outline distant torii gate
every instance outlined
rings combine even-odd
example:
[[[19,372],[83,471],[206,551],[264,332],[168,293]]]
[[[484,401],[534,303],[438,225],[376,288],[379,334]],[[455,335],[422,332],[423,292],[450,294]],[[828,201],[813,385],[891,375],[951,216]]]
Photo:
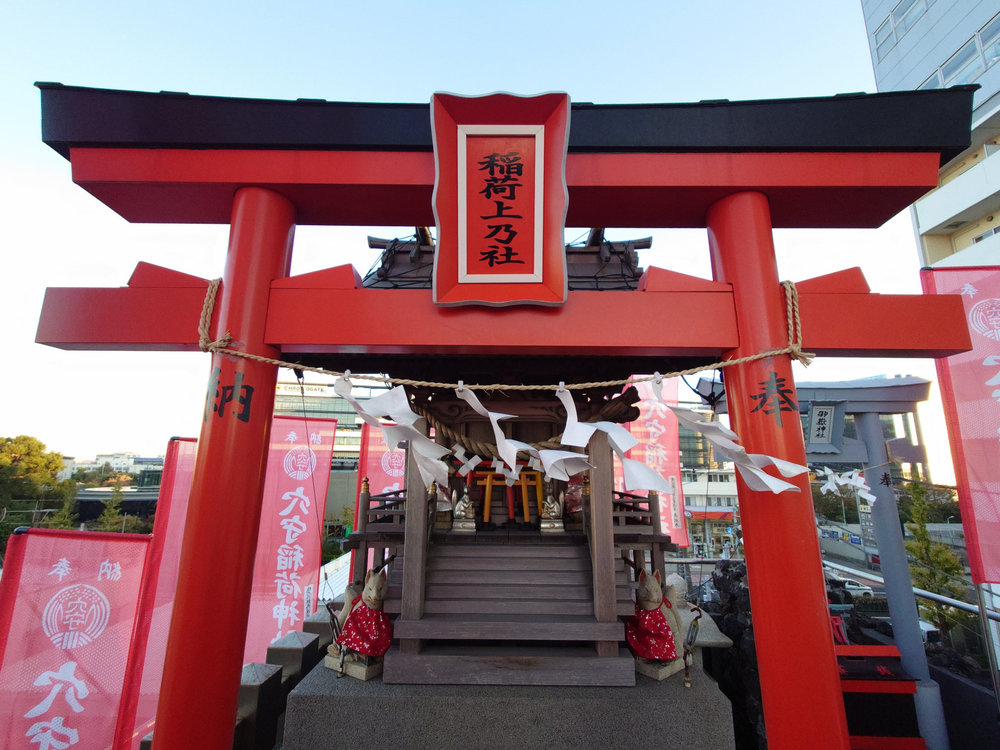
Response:
[[[647,358],[651,369],[663,369],[663,359],[738,357],[786,345],[785,304],[776,271],[772,227],[867,227],[880,225],[937,183],[939,164],[969,144],[971,88],[794,100],[682,105],[574,106],[566,169],[569,192],[568,227],[708,227],[714,282],[650,268],[637,292],[572,292],[564,306],[551,308],[438,309],[427,291],[361,289],[351,266],[288,278],[295,223],[430,226],[434,170],[426,106],[263,101],[112,91],[41,84],[44,141],[71,160],[74,180],[129,221],[231,223],[230,245],[212,330],[231,333],[233,348],[269,357],[291,354],[362,363],[371,355],[417,354],[590,356]],[[185,747],[195,731],[202,747],[225,747],[231,741],[277,367],[214,353],[155,735],[157,748]],[[848,740],[808,483],[799,477],[800,493],[764,494],[739,487],[768,741],[771,748],[848,748]],[[860,273],[846,272],[799,284],[804,349],[830,356],[944,356],[970,347],[961,302],[945,297],[872,295]],[[60,348],[194,350],[207,281],[140,263],[126,289],[48,289],[36,340]],[[753,399],[764,383],[780,383],[783,397],[795,400],[789,357],[782,355],[726,369],[733,424],[748,451],[806,462],[797,412],[787,417]],[[215,587],[204,586],[205,570],[212,570]],[[622,317],[646,323],[624,329]],[[198,648],[210,631],[212,647]]]

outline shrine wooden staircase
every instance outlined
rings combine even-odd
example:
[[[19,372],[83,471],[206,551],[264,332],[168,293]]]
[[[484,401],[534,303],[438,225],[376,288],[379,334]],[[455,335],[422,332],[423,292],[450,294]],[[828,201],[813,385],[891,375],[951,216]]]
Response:
[[[428,545],[423,617],[395,620],[394,637],[400,640],[385,657],[383,680],[388,683],[421,684],[562,685],[634,685],[634,660],[623,647],[624,631],[621,621],[599,622],[594,615],[593,579],[589,549],[581,537],[561,537],[557,543],[538,537],[532,542],[508,543],[437,543]],[[631,614],[633,606],[623,562],[615,562],[616,614]],[[400,610],[404,568],[394,564],[385,609],[393,615]]]
[[[353,580],[362,580],[371,548],[376,567],[393,554],[385,609],[394,619],[394,644],[385,657],[383,679],[386,683],[427,684],[558,685],[634,685],[634,660],[625,647],[622,617],[635,613],[628,564],[634,571],[646,566],[646,551],[654,568],[663,570],[662,552],[670,539],[656,532],[652,520],[659,513],[655,502],[629,496],[613,499],[611,453],[601,432],[592,438],[591,461],[596,465],[590,484],[585,485],[582,519],[573,523],[581,529],[544,535],[523,525],[505,526],[507,511],[502,490],[491,497],[494,523],[467,535],[433,529],[437,498],[426,494],[417,471],[408,465],[406,491],[371,497],[365,487],[360,498],[362,511],[350,544],[357,549]],[[529,503],[529,515],[536,517],[536,503]]]

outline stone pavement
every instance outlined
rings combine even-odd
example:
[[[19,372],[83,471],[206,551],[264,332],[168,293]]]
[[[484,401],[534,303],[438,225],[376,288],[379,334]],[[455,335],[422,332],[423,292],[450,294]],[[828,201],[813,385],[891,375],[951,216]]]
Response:
[[[734,747],[730,703],[702,670],[698,659],[692,670],[692,688],[686,689],[680,673],[660,683],[637,674],[636,687],[445,686],[384,685],[379,679],[366,682],[341,677],[319,664],[288,696],[282,750],[318,750],[349,747],[370,748],[491,750],[503,748],[558,750],[564,748],[599,748],[603,750],[674,747],[690,750],[723,750]]]

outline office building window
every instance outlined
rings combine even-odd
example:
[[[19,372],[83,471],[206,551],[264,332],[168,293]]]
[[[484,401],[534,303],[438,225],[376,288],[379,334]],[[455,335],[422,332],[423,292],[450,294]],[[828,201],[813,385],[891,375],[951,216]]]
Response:
[[[986,239],[995,234],[1000,234],[1000,227],[994,227],[979,235],[974,237],[972,240],[973,244],[978,243]]]
[[[985,67],[983,58],[980,56],[975,37],[967,43],[940,68],[945,85],[956,85],[968,83],[980,74]]]
[[[877,29],[874,36],[876,46],[877,56],[880,61],[890,49],[895,45],[895,40],[892,23],[890,19],[886,19]]]
[[[900,39],[916,22],[925,12],[934,0],[901,0],[891,12],[884,22],[877,27],[874,37],[877,58],[881,61]]]
[[[988,67],[995,63],[1000,57],[1000,15],[998,15],[985,26],[979,33],[984,56],[985,64]]]
[[[1000,60],[1000,13],[991,19],[974,37],[969,40],[950,58],[926,80],[918,88],[922,89],[965,84],[972,82],[987,69]]]
[[[901,35],[910,28],[924,11],[925,7],[923,2],[919,0],[904,0],[896,6],[891,15],[894,27],[897,35]]]
[[[917,87],[921,90],[926,89],[941,88],[941,82],[940,71],[936,70],[930,77]]]

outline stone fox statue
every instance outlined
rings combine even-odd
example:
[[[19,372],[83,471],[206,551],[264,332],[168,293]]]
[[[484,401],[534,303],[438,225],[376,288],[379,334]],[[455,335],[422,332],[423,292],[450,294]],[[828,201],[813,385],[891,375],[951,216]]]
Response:
[[[467,487],[460,498],[457,498],[457,492],[453,490],[452,495],[453,518],[458,519],[475,519],[475,507],[469,496]]]
[[[626,639],[633,652],[640,658],[658,661],[671,661],[678,657],[677,649],[675,645],[675,636],[683,639],[684,635],[681,629],[681,623],[677,613],[670,601],[664,594],[659,571],[650,576],[641,570],[636,597],[635,615],[625,621]]]
[[[362,593],[354,596],[349,604],[345,603],[338,617],[340,625],[340,633],[335,642],[341,646],[341,656],[346,649],[366,656],[382,656],[389,648],[392,638],[392,623],[383,611],[383,603],[387,586],[386,571],[384,567],[381,572],[368,571]],[[348,587],[348,592],[354,592]]]

